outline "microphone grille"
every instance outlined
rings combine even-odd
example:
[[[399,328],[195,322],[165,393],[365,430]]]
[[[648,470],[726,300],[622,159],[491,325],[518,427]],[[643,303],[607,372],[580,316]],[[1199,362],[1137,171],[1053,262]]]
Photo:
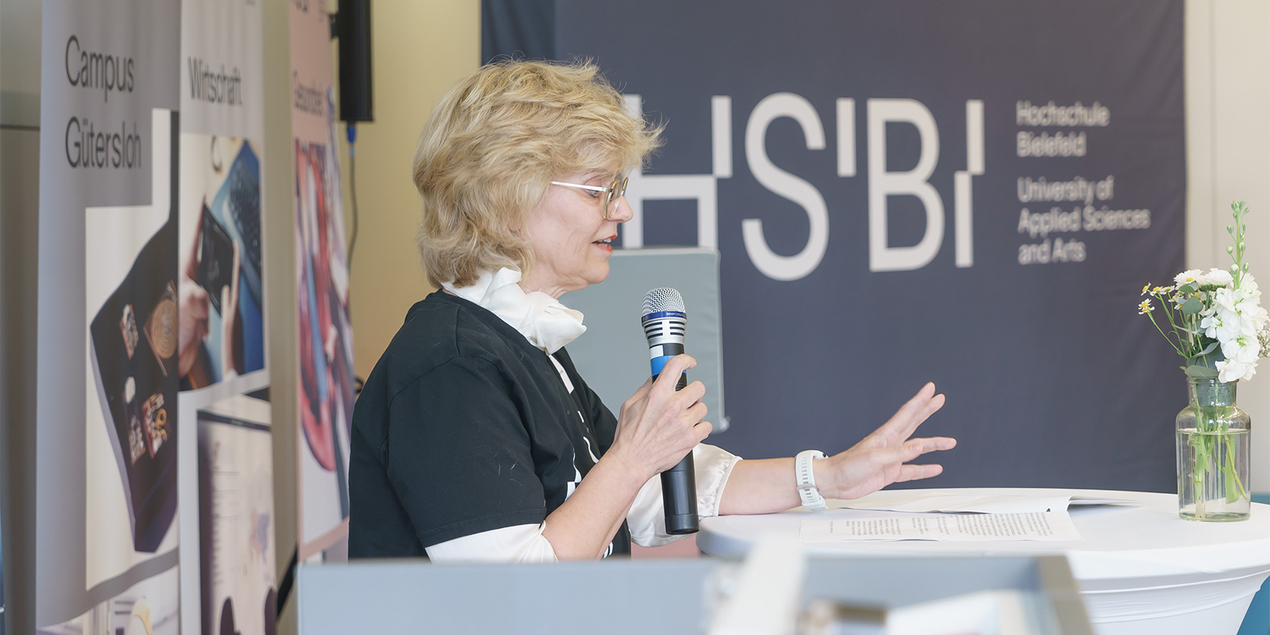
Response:
[[[642,309],[642,315],[666,311],[686,312],[684,303],[681,294],[675,289],[667,287],[661,287],[650,290],[645,296]]]

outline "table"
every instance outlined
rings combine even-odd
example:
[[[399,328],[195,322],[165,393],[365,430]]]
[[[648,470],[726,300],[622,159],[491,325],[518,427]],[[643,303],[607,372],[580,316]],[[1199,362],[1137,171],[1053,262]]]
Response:
[[[1133,500],[1136,506],[1073,507],[1068,511],[1085,540],[1060,542],[1002,541],[969,543],[905,542],[833,543],[804,545],[809,555],[816,557],[1015,555],[1066,554],[1092,622],[1099,635],[1219,634],[1237,632],[1254,594],[1270,573],[1270,505],[1254,503],[1250,520],[1233,523],[1201,523],[1178,518],[1176,495],[1125,491],[1000,488],[920,490],[935,495],[1044,495],[1065,494]],[[777,514],[704,518],[696,542],[702,551],[715,556],[742,557],[755,540],[767,534],[797,535],[802,521],[886,517],[900,514],[889,512],[837,509],[843,501],[829,501],[830,511],[814,514],[801,508]],[[885,490],[852,502],[882,502],[894,494]]]

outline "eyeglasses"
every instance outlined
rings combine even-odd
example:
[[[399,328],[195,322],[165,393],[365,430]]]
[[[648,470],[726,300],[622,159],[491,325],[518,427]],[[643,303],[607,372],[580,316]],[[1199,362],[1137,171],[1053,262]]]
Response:
[[[555,181],[551,181],[551,184],[566,187],[585,190],[604,194],[604,220],[611,220],[617,206],[617,200],[624,196],[629,178],[619,176],[606,187],[586,185]]]

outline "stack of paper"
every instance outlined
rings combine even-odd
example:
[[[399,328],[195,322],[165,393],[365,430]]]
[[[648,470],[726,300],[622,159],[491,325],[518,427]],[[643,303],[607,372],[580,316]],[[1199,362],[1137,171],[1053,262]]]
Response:
[[[1084,540],[1065,511],[995,514],[941,514],[816,521],[801,522],[800,539],[803,543],[914,540],[969,542],[1010,540],[1061,541]]]

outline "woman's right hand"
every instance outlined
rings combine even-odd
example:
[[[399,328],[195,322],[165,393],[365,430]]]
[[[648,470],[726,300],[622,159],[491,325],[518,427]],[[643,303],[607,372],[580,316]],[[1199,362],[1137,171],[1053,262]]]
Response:
[[[647,478],[672,468],[712,431],[712,424],[702,421],[708,409],[700,400],[705,393],[705,386],[699,381],[693,381],[683,389],[676,391],[675,386],[681,374],[696,365],[695,358],[680,354],[669,360],[655,382],[650,379],[621,406],[614,442],[606,456],[614,456]]]

